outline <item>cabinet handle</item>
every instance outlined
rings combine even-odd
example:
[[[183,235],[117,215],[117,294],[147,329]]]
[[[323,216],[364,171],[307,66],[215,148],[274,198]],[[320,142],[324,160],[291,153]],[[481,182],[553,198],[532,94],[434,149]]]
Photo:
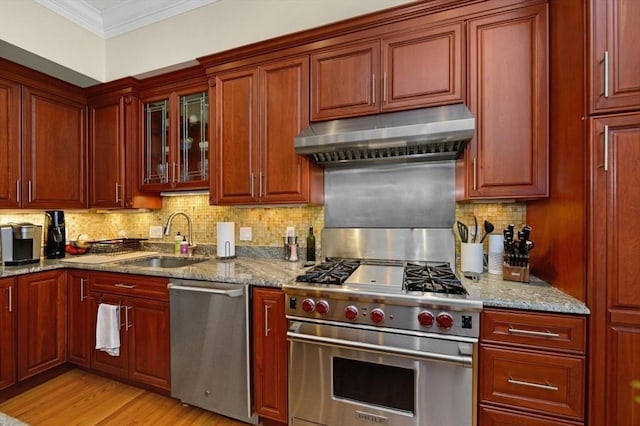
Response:
[[[372,104],[375,105],[376,103],[376,75],[374,74],[372,74]]]
[[[251,198],[254,198],[254,174],[252,171],[250,174],[250,186]]]
[[[475,158],[472,160],[473,164],[473,190],[476,191],[477,189],[477,165],[476,158]]]
[[[16,183],[16,197],[17,203],[20,203],[21,195],[20,184],[20,180],[17,180]]]
[[[30,179],[28,182],[28,202],[31,203],[32,201],[32,183]]]
[[[82,278],[80,280],[80,301],[83,302],[85,298],[84,295],[84,284],[85,280],[86,279]]]
[[[554,391],[558,391],[558,387],[552,385],[545,381],[545,384],[541,384],[523,381],[518,380],[514,379],[510,377],[509,376],[508,383],[518,385],[537,388],[542,389]]]
[[[135,288],[137,286],[135,285],[128,284],[122,283],[118,283],[113,286],[117,287],[131,289]]]
[[[604,67],[604,85],[603,96],[606,98],[610,97],[609,96],[609,87],[608,89],[609,83],[609,53],[610,52],[606,51],[604,53],[602,62]]]
[[[11,312],[12,312],[12,286],[9,286],[8,289],[8,311]]]
[[[383,103],[387,103],[387,72],[385,71],[383,75]]]
[[[608,158],[609,152],[608,154],[609,136],[609,126],[605,124],[604,129],[604,171],[608,171]]]
[[[262,189],[263,183],[263,174],[261,171],[259,174],[259,198],[262,198],[263,196],[263,187]]]
[[[116,181],[115,186],[115,202],[116,204],[119,203],[119,185]]]
[[[128,313],[130,309],[133,309],[129,306],[125,306],[125,330],[128,330],[133,327],[133,324],[130,324],[129,321],[129,317]]]
[[[540,332],[536,331],[519,329],[511,327],[508,330],[509,333],[514,334],[521,334],[526,335],[543,337],[556,338],[560,336],[558,333],[553,333],[548,330],[544,332]]]
[[[268,326],[269,322],[269,311],[270,307],[269,305],[265,305],[264,308],[264,319],[265,323],[264,332],[264,336],[266,337],[269,335],[270,329]]]

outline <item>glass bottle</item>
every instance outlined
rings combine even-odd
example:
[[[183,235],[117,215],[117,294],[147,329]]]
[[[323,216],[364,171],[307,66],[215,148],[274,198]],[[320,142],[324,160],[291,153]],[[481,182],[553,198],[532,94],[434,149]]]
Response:
[[[314,261],[316,260],[315,256],[316,254],[315,243],[315,237],[313,233],[313,227],[310,227],[306,242],[307,242],[306,251],[306,260],[309,261]]]

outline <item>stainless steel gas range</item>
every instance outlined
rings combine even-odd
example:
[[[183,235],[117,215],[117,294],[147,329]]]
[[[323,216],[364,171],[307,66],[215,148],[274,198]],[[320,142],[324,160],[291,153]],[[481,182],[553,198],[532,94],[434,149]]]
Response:
[[[335,426],[378,425],[401,426],[463,426],[476,424],[477,349],[481,301],[471,296],[452,271],[455,259],[452,229],[388,229],[370,228],[324,229],[322,236],[324,262],[309,269],[294,282],[285,286],[287,317],[290,321],[289,424],[293,426]]]

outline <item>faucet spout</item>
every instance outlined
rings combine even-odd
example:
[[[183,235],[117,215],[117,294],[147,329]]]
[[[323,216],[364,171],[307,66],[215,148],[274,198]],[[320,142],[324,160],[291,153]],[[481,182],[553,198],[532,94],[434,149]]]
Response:
[[[187,239],[189,247],[195,247],[192,237],[192,222],[189,216],[185,212],[181,211],[176,211],[170,215],[166,223],[164,231],[164,235],[166,236],[170,235],[171,229],[171,225],[173,220],[176,216],[180,215],[184,216],[187,221],[188,227],[188,234]]]

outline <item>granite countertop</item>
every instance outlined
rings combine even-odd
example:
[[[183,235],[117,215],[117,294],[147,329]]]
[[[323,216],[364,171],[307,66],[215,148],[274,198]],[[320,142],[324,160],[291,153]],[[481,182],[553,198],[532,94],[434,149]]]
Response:
[[[48,270],[66,268],[146,275],[173,278],[212,281],[280,288],[284,283],[292,281],[304,271],[303,262],[292,262],[271,258],[261,258],[241,257],[223,260],[208,256],[192,256],[205,260],[188,266],[173,268],[143,267],[130,264],[131,260],[116,260],[112,262],[99,264],[77,263],[69,263],[58,260],[44,260],[30,265],[5,267],[0,277],[6,277]],[[589,310],[585,304],[543,281],[532,276],[529,283],[506,281],[500,275],[482,274],[477,282],[458,274],[472,298],[482,300],[484,307],[505,308],[574,314],[589,314]]]

